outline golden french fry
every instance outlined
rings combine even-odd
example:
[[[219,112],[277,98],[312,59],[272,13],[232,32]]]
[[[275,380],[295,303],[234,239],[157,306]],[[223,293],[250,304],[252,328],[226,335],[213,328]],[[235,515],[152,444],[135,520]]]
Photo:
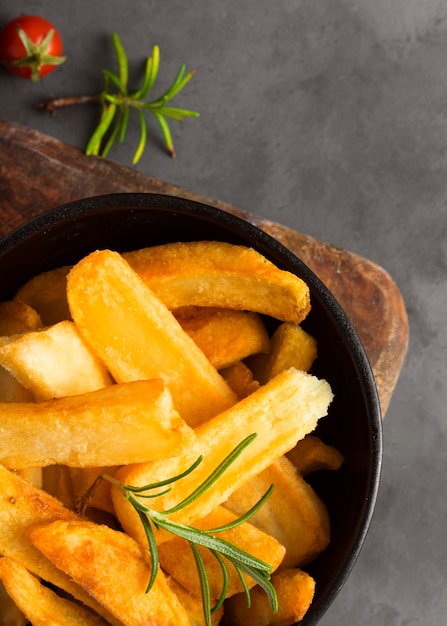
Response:
[[[226,601],[225,616],[222,623],[227,626],[290,626],[302,620],[311,605],[315,591],[315,581],[310,575],[298,569],[289,569],[276,572],[272,575],[271,581],[277,594],[279,607],[278,612],[273,612],[265,593],[258,586],[250,590],[251,606],[247,606],[245,594],[239,594]]]
[[[276,538],[287,549],[280,568],[301,567],[309,563],[327,547],[330,539],[330,522],[326,507],[309,484],[302,477],[286,457],[281,457],[260,473],[246,482],[241,488],[232,493],[224,505],[238,516],[252,507],[268,488],[273,483],[274,491],[266,503],[250,521],[253,525]]]
[[[42,476],[42,487],[46,492],[55,497],[66,507],[72,510],[75,510],[75,499],[73,485],[71,480],[70,469],[72,469],[64,465],[50,465],[45,467],[41,468]],[[21,470],[22,473],[27,470]]]
[[[0,579],[0,622],[1,626],[27,626],[28,621],[24,615],[7,593],[3,584]]]
[[[41,330],[27,333],[0,346],[0,365],[8,371],[26,388],[30,390],[37,401],[89,392],[112,384],[112,380],[105,366],[86,344],[71,321],[64,321]]]
[[[219,372],[240,399],[241,399],[251,394],[259,388],[259,382],[254,380],[251,370],[241,360],[228,367]]]
[[[237,400],[234,393],[190,337],[186,333],[161,301],[156,297],[118,253],[106,250],[90,254],[78,263],[68,275],[67,286],[68,300],[73,318],[81,335],[105,364],[117,382],[123,382],[152,378],[160,378],[164,380],[172,395],[176,407],[183,418],[191,427],[201,423],[232,405]]]
[[[16,469],[17,474],[38,488],[42,488],[43,482],[43,468],[39,467],[31,467],[17,470]]]
[[[218,537],[227,541],[266,562],[275,570],[280,565],[285,553],[285,549],[276,539],[260,530],[248,522],[246,522],[232,529],[216,533]],[[158,548],[161,568],[179,583],[185,587],[194,595],[200,596],[201,588],[193,554],[187,542],[179,538],[175,538],[161,544]],[[211,598],[219,599],[223,584],[223,574],[220,566],[215,558],[209,550],[199,547],[205,566],[209,581]],[[238,517],[223,507],[218,507],[203,519],[194,521],[193,526],[200,529],[211,529],[230,523]],[[244,587],[234,567],[224,558],[227,566],[229,575],[227,597],[243,591]],[[248,588],[254,587],[255,581],[244,575]]]
[[[297,445],[286,454],[287,458],[291,461],[301,475],[305,476],[315,471],[322,470],[338,470],[341,466],[344,460],[343,454],[336,448],[325,443],[318,437],[314,435],[308,435],[298,442]]]
[[[18,290],[14,296],[14,300],[26,303],[38,312],[44,325],[51,325],[66,319],[70,319],[70,312],[68,306],[66,295],[66,278],[71,266],[64,266],[37,275],[29,280]]]
[[[105,622],[98,616],[93,615],[91,611],[70,600],[61,597],[44,585],[22,565],[11,557],[2,557],[0,561],[0,578],[14,601],[33,626],[104,626]],[[0,623],[5,624],[4,620]]]
[[[243,246],[214,241],[196,241],[167,244],[124,253],[124,257],[168,308],[172,310],[184,306],[194,305],[246,310],[262,313],[284,321],[299,323],[305,318],[310,309],[310,299],[308,286],[300,279],[291,273],[281,270],[254,249]]]
[[[5,301],[0,303],[0,336],[8,336],[39,329],[43,326],[42,321],[38,313],[30,306],[24,302],[16,301]]]
[[[155,499],[151,505],[160,510],[167,510],[188,495],[213,471],[226,456],[250,434],[257,433],[256,437],[218,480],[214,483],[213,487],[181,511],[171,515],[171,519],[189,523],[205,516],[229,497],[231,493],[241,486],[250,478],[265,469],[276,459],[292,448],[296,442],[314,429],[320,417],[324,416],[332,399],[332,392],[328,383],[301,371],[292,369],[280,374],[264,386],[223,413],[208,421],[195,429],[200,451],[204,458],[202,462],[192,473],[173,484],[171,491]],[[157,462],[128,465],[117,471],[116,476],[123,484],[141,486],[177,475],[191,465],[191,455],[161,460]],[[143,544],[146,540],[138,515],[116,487],[112,487],[112,497],[117,515],[125,530]],[[157,533],[157,541],[165,541],[165,533]]]
[[[150,574],[150,559],[148,551],[124,533],[105,526],[85,521],[65,521],[59,520],[52,523],[28,528],[28,535],[33,544],[53,563],[86,591],[107,607],[110,612],[126,626],[140,626],[144,624],[150,624],[154,626],[191,626],[185,609],[167,583],[163,573],[159,571],[150,593],[145,593]]]
[[[167,577],[167,583],[177,596],[184,607],[190,620],[191,626],[207,626],[205,620],[201,596],[193,595],[186,589],[175,581],[172,577]],[[211,614],[211,626],[218,626],[223,616],[224,610],[223,606]]]
[[[101,467],[75,468],[68,468],[70,476],[74,499],[75,502],[79,502],[94,483],[98,476],[103,473],[113,474],[118,468],[117,466],[107,467]],[[89,502],[89,506],[109,513],[114,514],[114,509],[110,491],[111,487],[108,481],[103,480],[96,487]]]
[[[0,462],[7,467],[17,469],[29,467],[59,464],[77,467],[123,464],[165,457],[170,454],[180,454],[190,446],[194,447],[196,440],[194,432],[181,418],[172,403],[172,398],[161,380],[148,380],[111,386],[85,394],[65,397],[38,403],[0,403],[0,420],[2,427],[2,436],[0,440]]]
[[[317,343],[315,339],[305,331],[297,324],[283,323],[274,331],[271,340],[271,346],[269,352],[265,354],[257,354],[247,360],[247,364],[252,370],[254,378],[263,384],[282,371],[291,367],[305,371],[309,370],[317,355]]]
[[[32,545],[26,534],[27,527],[47,523],[58,519],[73,520],[78,519],[75,514],[67,509],[56,499],[44,491],[36,487],[0,465],[0,524],[0,554],[14,558],[34,574],[55,586],[65,591],[101,615],[114,626],[123,626],[106,609],[43,556],[41,552]]]
[[[249,356],[261,352],[267,352],[270,346],[270,340],[262,318],[257,314],[247,311],[201,307],[186,307],[173,312],[182,327],[204,353],[217,370],[228,367]]]
[[[34,400],[33,394],[27,389],[9,372],[0,366],[0,402],[30,402]]]

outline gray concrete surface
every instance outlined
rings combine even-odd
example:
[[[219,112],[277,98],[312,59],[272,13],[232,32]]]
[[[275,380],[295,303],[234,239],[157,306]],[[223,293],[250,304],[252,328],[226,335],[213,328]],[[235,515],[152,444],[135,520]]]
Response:
[[[104,0],[1,1],[0,22],[5,22],[20,12],[38,13],[54,21],[63,33],[68,61],[38,86],[0,73],[0,117],[28,125],[82,149],[97,119],[93,105],[63,110],[51,118],[33,108],[35,103],[52,95],[95,93],[102,85],[100,69],[114,64],[109,34],[118,31],[130,56],[132,80],[136,80],[143,59],[157,42],[161,49],[160,85],[171,78],[183,61],[197,73],[177,102],[180,106],[199,109],[202,118],[172,127],[178,157],[173,161],[162,151],[157,126],[151,126],[152,142],[137,169],[208,197],[224,201],[368,257],[386,268],[397,282],[406,301],[411,327],[410,349],[384,424],[385,451],[381,489],[373,524],[354,571],[321,624],[365,626],[443,626],[447,620],[446,472],[447,468],[447,378],[445,321],[447,305],[447,7],[445,0],[259,0],[250,4],[234,0],[216,1]],[[109,154],[109,158],[128,165],[138,137],[136,122],[125,145]]]

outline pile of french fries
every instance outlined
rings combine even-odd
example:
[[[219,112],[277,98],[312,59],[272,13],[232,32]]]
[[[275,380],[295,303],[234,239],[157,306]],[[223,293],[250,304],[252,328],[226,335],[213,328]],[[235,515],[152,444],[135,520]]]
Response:
[[[127,485],[141,486],[180,474],[201,454],[204,459],[195,471],[173,484],[171,490],[151,500],[151,508],[166,511],[192,492],[244,437],[256,432],[256,438],[206,493],[170,518],[197,528],[216,528],[242,515],[273,484],[273,495],[252,519],[221,534],[224,539],[269,563],[280,609],[274,613],[263,591],[248,576],[245,583],[250,588],[251,604],[248,608],[243,583],[230,564],[227,600],[213,616],[213,624],[284,626],[300,621],[312,603],[316,582],[303,569],[326,548],[330,540],[330,521],[325,506],[304,478],[317,469],[339,469],[343,455],[312,434],[320,418],[326,415],[333,396],[329,383],[308,373],[317,355],[316,340],[300,327],[311,308],[308,286],[299,278],[277,267],[250,247],[212,241],[167,244],[121,254],[111,250],[96,250],[71,267],[63,267],[38,275],[20,288],[12,300],[0,304],[0,581],[0,626],[34,625],[204,626],[200,584],[192,553],[186,540],[155,530],[161,567],[153,587],[145,593],[151,567],[147,539],[139,516],[118,488],[103,480],[80,514],[78,506],[100,474],[107,473]],[[223,573],[218,561],[203,548],[212,599],[219,598]]]

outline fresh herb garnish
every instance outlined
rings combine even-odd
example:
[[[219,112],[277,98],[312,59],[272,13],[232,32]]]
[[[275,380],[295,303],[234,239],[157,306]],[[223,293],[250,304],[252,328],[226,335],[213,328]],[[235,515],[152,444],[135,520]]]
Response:
[[[227,594],[229,573],[223,556],[235,567],[244,588],[248,606],[250,606],[250,594],[244,575],[250,576],[265,592],[274,611],[278,608],[276,592],[270,580],[272,566],[223,539],[216,536],[219,532],[233,528],[249,520],[264,504],[272,493],[273,484],[252,508],[242,516],[225,525],[204,530],[170,520],[168,516],[186,507],[209,489],[252,441],[256,436],[255,432],[243,440],[192,493],[175,506],[162,512],[151,508],[140,499],[145,498],[155,498],[171,490],[170,485],[191,473],[203,461],[201,456],[184,472],[171,478],[140,487],[125,485],[109,475],[103,474],[99,477],[108,481],[120,489],[124,496],[137,512],[144,528],[151,556],[151,572],[146,592],[149,592],[155,581],[159,566],[158,552],[154,530],[164,530],[187,541],[193,551],[200,582],[204,615],[206,625],[211,626],[212,614],[220,608]],[[211,601],[208,577],[198,546],[208,548],[218,561],[223,573],[223,583],[220,596],[215,605],[211,607]]]
[[[146,59],[144,78],[140,88],[136,90],[130,90],[128,86],[128,58],[119,36],[114,32],[112,39],[118,65],[118,73],[103,68],[104,87],[100,95],[57,98],[38,104],[38,108],[42,108],[51,113],[61,108],[75,104],[92,103],[100,104],[102,108],[100,120],[88,143],[85,151],[87,155],[107,156],[110,150],[116,142],[123,143],[126,135],[131,108],[135,110],[138,116],[140,125],[140,139],[133,157],[133,164],[137,163],[141,157],[147,144],[147,125],[146,112],[151,113],[159,123],[168,152],[175,158],[174,146],[168,119],[182,121],[187,117],[199,117],[199,112],[168,106],[169,102],[180,92],[193,76],[193,71],[186,73],[186,66],[183,64],[174,80],[168,89],[155,99],[147,101],[146,98],[153,88],[157,78],[159,69],[160,53],[158,46],[153,47],[152,55]]]

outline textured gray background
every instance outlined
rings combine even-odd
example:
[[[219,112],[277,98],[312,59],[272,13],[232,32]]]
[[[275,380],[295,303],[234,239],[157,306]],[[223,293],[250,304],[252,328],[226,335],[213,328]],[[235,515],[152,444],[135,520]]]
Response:
[[[101,68],[115,64],[109,34],[118,31],[129,54],[133,77],[156,42],[161,48],[160,86],[173,77],[182,61],[198,72],[177,101],[178,105],[199,109],[202,118],[172,127],[178,157],[174,161],[161,150],[158,128],[152,125],[152,142],[137,169],[208,197],[227,202],[368,257],[387,269],[400,287],[407,305],[411,328],[410,350],[384,424],[385,456],[380,494],[373,524],[351,577],[322,621],[322,626],[344,624],[368,626],[442,626],[447,620],[446,474],[447,384],[445,313],[447,306],[447,7],[445,0],[263,0],[257,2],[190,0],[159,0],[33,1],[1,0],[0,22],[5,22],[20,12],[38,13],[51,19],[63,32],[68,62],[37,86],[0,72],[0,118],[23,123],[82,149],[96,121],[97,111],[92,105],[59,112],[52,118],[34,110],[35,103],[50,96],[94,93],[102,87]],[[138,138],[136,123],[125,145],[110,154],[110,158],[128,165]]]

